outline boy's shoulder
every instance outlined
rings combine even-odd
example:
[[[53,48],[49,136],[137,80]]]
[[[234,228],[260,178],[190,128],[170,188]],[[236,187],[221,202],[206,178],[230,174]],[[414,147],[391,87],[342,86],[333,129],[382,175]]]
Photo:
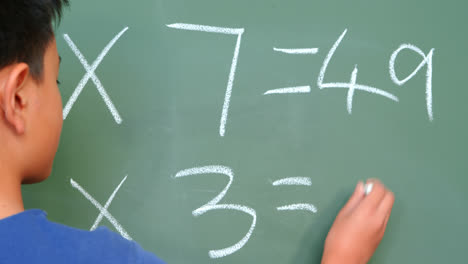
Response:
[[[19,214],[0,220],[0,263],[111,263],[115,264],[120,263],[152,263],[157,264],[164,263],[152,254],[145,251],[136,243],[126,239],[104,227],[100,227],[93,231],[85,231],[49,221],[46,216],[46,212],[36,209],[25,211]]]

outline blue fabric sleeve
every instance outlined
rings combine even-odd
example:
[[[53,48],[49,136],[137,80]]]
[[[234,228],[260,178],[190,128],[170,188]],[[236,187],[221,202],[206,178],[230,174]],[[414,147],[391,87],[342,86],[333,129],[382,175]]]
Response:
[[[0,264],[7,264],[11,263],[20,264],[60,264],[64,263],[71,264],[97,263],[102,264],[164,264],[164,262],[151,253],[143,249],[138,243],[126,239],[105,227],[100,227],[93,231],[82,230],[62,225],[47,220],[45,212],[38,210],[28,210],[19,214],[4,219],[0,219]]]
[[[101,249],[106,249],[110,250],[98,258],[105,259],[112,259],[112,263],[124,263],[147,264],[166,264],[158,258],[153,254],[149,252],[144,250],[139,244],[133,241],[128,240],[116,233],[111,231],[106,227],[100,227],[94,231],[99,238],[95,241],[100,241],[108,245],[101,245]],[[105,254],[110,252],[110,255]]]

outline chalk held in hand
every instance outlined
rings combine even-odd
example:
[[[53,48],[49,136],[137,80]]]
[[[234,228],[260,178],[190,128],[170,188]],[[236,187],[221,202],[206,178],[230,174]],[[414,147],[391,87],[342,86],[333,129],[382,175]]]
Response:
[[[369,193],[371,192],[373,187],[373,183],[367,183],[369,184],[365,184],[364,188],[365,192],[365,195],[371,194]]]

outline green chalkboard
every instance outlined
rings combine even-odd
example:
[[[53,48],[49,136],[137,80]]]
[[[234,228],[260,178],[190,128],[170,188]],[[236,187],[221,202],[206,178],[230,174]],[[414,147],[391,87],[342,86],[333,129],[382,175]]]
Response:
[[[103,207],[116,189],[106,215],[98,223],[118,231],[114,226],[169,263],[319,263],[325,237],[336,214],[350,195],[357,181],[375,177],[381,179],[397,196],[386,234],[371,263],[465,263],[468,246],[468,159],[468,117],[466,80],[468,5],[465,1],[410,1],[332,0],[300,1],[114,0],[103,1],[75,0],[65,14],[56,36],[62,61],[60,81],[66,117],[53,172],[47,182],[23,187],[26,208],[44,208],[52,220],[82,229],[90,229],[101,211],[81,193],[86,192]],[[300,176],[298,185],[282,185],[280,180]],[[302,210],[285,210],[290,204],[305,204]],[[216,251],[238,245],[233,251]]]

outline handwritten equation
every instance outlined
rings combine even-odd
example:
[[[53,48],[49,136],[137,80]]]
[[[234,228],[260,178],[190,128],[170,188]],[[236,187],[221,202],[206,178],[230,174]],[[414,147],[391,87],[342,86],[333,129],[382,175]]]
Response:
[[[192,176],[212,174],[224,176],[229,178],[229,182],[220,193],[207,203],[192,211],[192,216],[197,217],[214,210],[231,210],[252,216],[251,225],[242,239],[225,248],[212,250],[208,252],[210,258],[221,258],[232,254],[244,247],[254,232],[257,221],[257,215],[255,209],[245,205],[221,202],[233,183],[234,173],[231,168],[220,165],[208,165],[210,166],[195,167],[178,171],[175,175],[175,179]],[[416,74],[424,69],[426,78],[425,89],[426,110],[429,121],[433,121],[432,94],[432,77],[434,48],[426,53],[414,45],[403,43],[390,55],[388,68],[390,78],[396,85],[401,86],[413,78]],[[114,45],[129,28],[125,27],[111,39],[91,65],[88,62],[67,33],[62,36],[82,65],[86,72],[79,82],[64,108],[62,118],[66,119],[88,81],[92,81],[102,98],[117,124],[121,124],[123,120],[95,72],[99,65]],[[385,90],[358,82],[358,64],[351,71],[349,79],[344,81],[325,81],[328,68],[337,50],[347,34],[346,28],[339,36],[328,51],[322,63],[316,84],[319,89],[347,89],[346,104],[347,113],[352,114],[354,94],[358,91],[374,94],[395,102],[399,101],[398,97]],[[226,128],[234,85],[236,71],[241,50],[242,37],[245,32],[245,28],[233,28],[181,23],[167,24],[166,26],[172,29],[203,32],[235,36],[236,40],[224,97],[219,124],[219,136],[224,137],[226,133]],[[120,188],[127,178],[126,175],[103,206],[92,197],[85,189],[72,179],[70,181],[72,187],[76,189],[99,210],[99,214],[91,227],[93,231],[105,217],[111,223],[122,236],[130,240],[132,239],[128,233],[109,212],[108,208]],[[421,56],[421,61],[407,77],[397,76],[395,69],[398,56],[402,50],[409,50]],[[268,90],[262,94],[266,96],[288,94],[302,94],[311,92],[311,85],[297,85],[299,86],[277,88]],[[312,186],[312,180],[307,177],[291,177],[276,180],[272,183],[272,187],[285,186]],[[319,53],[320,47],[302,48],[282,48],[274,47],[272,51],[292,55],[315,55]],[[298,210],[316,213],[318,208],[310,203],[294,203],[276,207],[277,211],[291,211]]]
[[[196,167],[182,170],[176,173],[175,178],[179,178],[198,175],[207,175],[211,174],[229,177],[229,181],[225,187],[220,193],[207,203],[191,212],[194,217],[198,217],[208,212],[215,210],[232,210],[247,214],[252,217],[252,222],[250,227],[242,239],[234,244],[225,248],[219,249],[213,249],[208,252],[210,258],[221,258],[232,254],[241,249],[247,243],[255,229],[257,218],[256,210],[245,205],[225,203],[221,203],[221,201],[230,189],[234,179],[234,173],[232,169],[228,167],[219,165],[208,165],[210,166]],[[114,190],[106,202],[104,207],[78,183],[74,180],[70,179],[71,186],[76,189],[90,202],[98,209],[100,213],[89,230],[95,230],[104,217],[108,220],[120,234],[128,240],[132,240],[129,234],[109,212],[108,209],[116,194],[127,178],[126,175],[118,186]],[[273,187],[282,186],[311,186],[312,182],[310,178],[306,177],[291,177],[277,180],[272,183]],[[294,203],[276,207],[277,211],[307,211],[313,213],[317,213],[317,207],[310,203]]]
[[[401,44],[392,54],[389,60],[389,74],[391,79],[396,85],[401,86],[410,80],[420,71],[424,68],[426,77],[425,90],[426,109],[429,120],[433,121],[432,92],[432,83],[433,61],[434,49],[432,49],[426,54],[419,48],[411,44]],[[125,27],[107,44],[92,64],[90,65],[68,34],[64,34],[64,38],[66,42],[83,66],[86,72],[78,84],[65,106],[63,112],[63,117],[65,120],[87,82],[91,79],[112,115],[117,124],[122,124],[122,119],[118,111],[114,105],[99,79],[96,75],[95,71],[106,55],[117,41],[129,28]],[[391,93],[381,89],[368,85],[358,83],[358,67],[357,65],[352,69],[349,80],[342,82],[326,82],[325,79],[327,70],[332,59],[347,33],[347,29],[345,29],[332,46],[323,61],[316,84],[319,89],[347,89],[346,106],[347,112],[352,115],[353,101],[354,95],[356,91],[360,91],[370,93],[384,97],[395,102],[399,101],[398,97]],[[168,24],[167,27],[180,30],[204,32],[236,36],[236,41],[223,102],[219,124],[219,135],[224,138],[226,131],[226,127],[234,84],[236,70],[238,66],[238,61],[242,39],[245,29],[243,28],[232,28],[180,23]],[[417,67],[407,76],[403,78],[396,76],[395,66],[399,53],[404,50],[409,50],[417,54],[421,57],[421,61]],[[264,95],[311,93],[311,85],[302,85],[300,86],[273,89],[266,91]],[[297,49],[287,48],[279,48],[273,47],[273,51],[293,55],[316,55],[319,51],[318,47]]]

